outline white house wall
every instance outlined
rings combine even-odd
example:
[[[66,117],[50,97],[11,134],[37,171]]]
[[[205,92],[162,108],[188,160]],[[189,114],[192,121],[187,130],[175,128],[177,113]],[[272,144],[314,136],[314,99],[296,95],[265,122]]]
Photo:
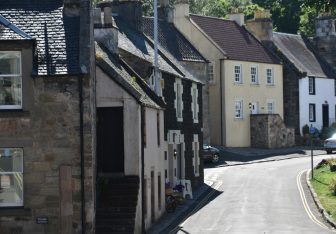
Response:
[[[147,206],[147,214],[145,218],[145,223],[146,229],[151,226],[151,206],[154,205],[155,215],[155,220],[159,219],[165,211],[165,170],[167,170],[167,164],[165,160],[165,151],[167,151],[167,142],[164,141],[164,115],[163,110],[159,110],[145,107],[146,112],[145,117],[146,115],[146,145],[144,151],[145,177],[147,181],[146,192],[147,196],[145,205]],[[159,111],[160,115],[160,145],[158,145],[157,134],[157,114]],[[161,186],[160,190],[161,196],[161,207],[159,207],[158,182],[158,176],[161,175]],[[154,171],[154,188],[151,188],[151,171]],[[154,200],[151,199],[151,189],[154,189]]]
[[[96,97],[97,103],[97,107],[112,107],[123,106],[124,110],[124,137],[125,147],[124,145],[125,161],[124,163],[125,167],[125,175],[140,175],[141,162],[140,158],[141,154],[141,148],[140,113],[141,109],[139,103],[122,88],[102,71],[98,66],[96,70],[97,84]]]
[[[300,116],[300,131],[302,135],[302,127],[306,124],[311,125],[321,131],[323,125],[322,114],[322,105],[327,102],[329,106],[329,124],[335,123],[335,109],[336,101],[334,83],[334,79],[320,78],[315,78],[315,95],[309,95],[309,90],[308,85],[309,79],[310,78],[306,77],[299,80],[299,94]],[[316,122],[309,122],[309,104],[315,104]]]

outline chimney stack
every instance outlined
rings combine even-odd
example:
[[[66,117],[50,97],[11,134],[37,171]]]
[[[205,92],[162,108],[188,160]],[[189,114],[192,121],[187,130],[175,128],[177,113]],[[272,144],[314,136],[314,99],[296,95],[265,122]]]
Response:
[[[109,5],[112,9],[112,14],[121,19],[129,25],[134,29],[140,32],[142,32],[142,5],[141,1],[137,0],[126,0],[122,1],[116,0],[111,0],[107,1],[104,1],[97,4],[98,7],[103,8]]]
[[[94,37],[97,42],[103,44],[105,48],[106,48],[113,54],[118,55],[118,29],[115,24],[114,20],[112,16],[112,11],[111,6],[107,4],[93,10],[94,14]]]
[[[245,15],[243,13],[235,12],[233,13],[232,13],[228,15],[229,19],[235,21],[239,26],[243,26],[245,23]]]
[[[272,41],[273,39],[273,25],[270,12],[269,10],[266,10],[262,11],[256,11],[254,14],[254,19],[250,20],[246,22],[246,28],[253,34],[261,41]]]
[[[160,4],[158,8],[158,18],[166,21],[170,23],[173,23],[174,17],[174,8],[169,4],[169,0],[160,0]]]
[[[188,0],[176,0],[174,7],[173,14],[173,19],[175,24],[180,22],[180,21],[182,18],[189,17],[189,5]]]

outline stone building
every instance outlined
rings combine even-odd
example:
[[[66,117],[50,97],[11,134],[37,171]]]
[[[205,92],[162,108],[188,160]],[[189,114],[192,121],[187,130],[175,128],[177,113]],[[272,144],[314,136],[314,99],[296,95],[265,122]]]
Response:
[[[95,147],[94,121],[94,77],[91,72],[90,21],[90,1],[60,0],[30,1],[13,0],[0,2],[0,172],[0,233],[32,233],[36,234],[49,233],[82,233],[85,229],[87,233],[93,233],[94,217],[94,164]]]
[[[213,67],[200,53],[183,35],[173,24],[173,7],[169,5],[169,0],[165,0],[160,2],[160,6],[158,9],[158,37],[160,46],[171,53],[178,62],[187,70],[201,81],[204,83],[202,94],[203,104],[203,142],[210,145],[210,130],[209,125],[210,121],[209,104],[209,85],[213,79]],[[153,29],[154,27],[154,21],[153,17],[143,17],[143,30],[146,35],[153,39],[154,35]]]
[[[295,136],[302,135],[302,127],[305,125],[312,126],[320,130],[324,127],[327,127],[335,121],[336,112],[335,85],[335,74],[330,66],[318,51],[311,40],[301,35],[273,32],[272,21],[269,14],[264,12],[256,12],[255,16],[253,20],[248,21],[247,26],[266,46],[281,58],[284,66],[284,118],[286,125],[295,129]],[[326,29],[318,30],[317,35],[323,37],[329,35]],[[317,39],[322,49],[322,43],[317,37]],[[327,50],[332,46],[329,41]],[[330,36],[334,35],[330,32]]]
[[[230,147],[251,147],[250,114],[278,114],[283,118],[283,97],[282,66],[278,58],[268,51],[245,27],[244,14],[234,14],[230,15],[228,20],[219,18],[190,14],[188,1],[184,0],[180,0],[175,2],[173,13],[173,22],[175,27],[189,40],[192,45],[196,47],[209,62],[213,69],[213,78],[209,83],[209,113],[211,113],[210,124],[210,139],[212,144]]]
[[[127,181],[131,184],[139,184],[135,191],[138,196],[133,205],[134,214],[130,221],[134,227],[133,231],[137,233],[147,230],[164,212],[165,203],[164,199],[165,184],[172,187],[180,184],[186,187],[189,191],[203,183],[203,163],[200,159],[200,147],[202,143],[202,88],[203,84],[186,70],[171,54],[159,47],[158,57],[160,80],[156,83],[153,73],[154,51],[153,41],[142,32],[142,14],[141,1],[106,1],[98,4],[99,9],[95,9],[95,37],[102,52],[104,60],[108,62],[110,69],[102,67],[99,51],[96,55],[97,59],[97,110],[108,107],[123,107],[124,121],[124,137],[120,131],[120,138],[127,139],[128,144],[122,149],[124,157],[124,165],[119,166],[119,180],[131,176],[136,177],[138,181]],[[100,216],[98,210],[97,215],[97,229],[113,230],[126,231],[116,224],[123,218],[112,221],[107,225],[106,216]],[[131,97],[124,83],[141,93],[140,97]],[[117,158],[110,158],[110,165],[117,162]],[[114,170],[109,178],[116,178],[117,174]],[[148,105],[145,98],[152,101],[155,105]],[[99,217],[105,217],[105,224],[99,221]],[[104,26],[99,24],[104,18]],[[99,135],[98,137],[98,153],[99,155]],[[110,80],[115,81],[113,87]],[[98,126],[100,117],[98,112]],[[98,164],[98,176],[100,171]],[[116,212],[115,217],[120,213]]]

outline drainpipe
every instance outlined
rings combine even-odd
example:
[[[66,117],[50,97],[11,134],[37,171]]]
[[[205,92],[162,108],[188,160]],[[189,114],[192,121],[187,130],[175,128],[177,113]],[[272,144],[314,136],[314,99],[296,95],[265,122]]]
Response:
[[[83,117],[83,76],[80,76],[79,79],[78,83],[79,97],[79,104],[80,120],[79,118],[80,124],[80,160],[81,180],[81,216],[82,234],[85,234],[85,227],[86,229],[85,222],[85,199],[84,184],[85,174],[84,176],[85,171],[84,166],[84,144]]]
[[[144,171],[145,164],[144,166],[144,134],[145,128],[144,130],[145,124],[144,124],[145,119],[144,118],[145,116],[144,111],[145,111],[143,106],[141,105],[140,104],[141,108],[141,184],[142,200],[141,198],[142,205],[141,203],[142,209],[141,208],[142,213],[141,217],[142,227],[142,232],[143,234],[146,233],[145,226],[145,214],[144,210],[145,204],[145,199],[144,176],[145,172]]]
[[[224,129],[223,122],[223,82],[222,84],[223,80],[222,78],[223,72],[223,67],[222,62],[225,60],[221,59],[219,60],[220,64],[220,115],[221,119],[220,123],[221,127],[221,142],[222,146],[224,146],[223,137],[223,127]]]

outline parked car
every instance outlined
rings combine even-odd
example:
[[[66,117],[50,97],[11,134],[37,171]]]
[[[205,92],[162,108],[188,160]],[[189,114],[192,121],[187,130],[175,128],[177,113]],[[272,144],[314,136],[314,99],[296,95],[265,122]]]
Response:
[[[324,149],[326,150],[327,154],[331,154],[333,150],[336,150],[336,134],[335,134],[330,138],[326,139],[324,142]]]
[[[205,144],[203,146],[203,152],[202,150],[203,158],[204,162],[207,162],[218,163],[220,158],[220,151],[217,149],[209,145]]]

